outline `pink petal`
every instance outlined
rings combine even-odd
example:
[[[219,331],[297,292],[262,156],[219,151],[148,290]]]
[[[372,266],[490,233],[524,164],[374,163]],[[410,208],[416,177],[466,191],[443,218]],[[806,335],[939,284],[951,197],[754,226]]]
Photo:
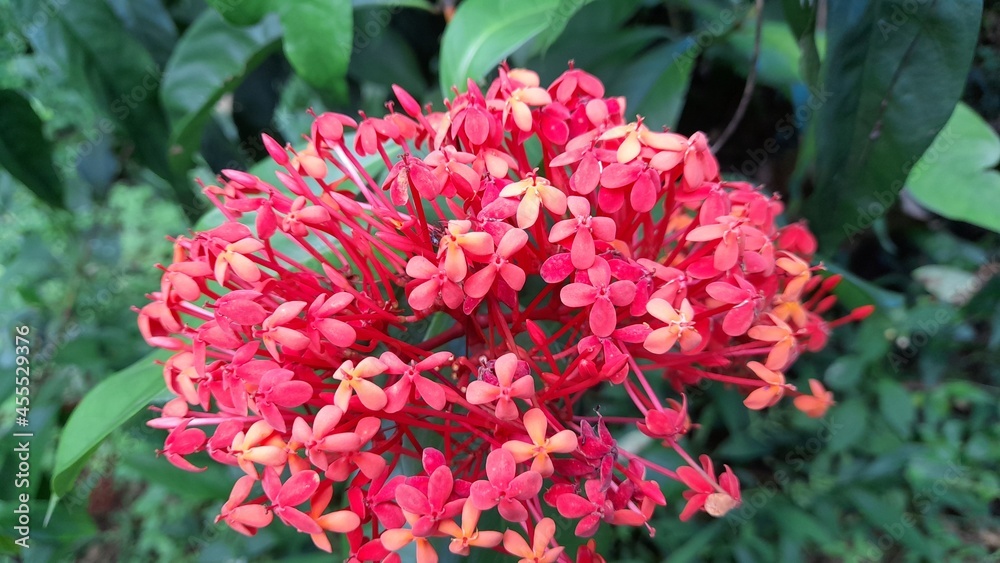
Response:
[[[755,318],[754,309],[749,306],[737,306],[729,311],[726,315],[723,321],[723,331],[730,336],[739,336],[745,334],[752,324]]]
[[[276,500],[277,504],[288,507],[298,506],[303,503],[311,497],[318,487],[320,480],[318,474],[314,471],[309,470],[300,472],[294,475],[285,482],[282,486]]]
[[[368,409],[374,411],[380,411],[387,405],[387,398],[383,389],[374,383],[367,380],[360,380],[355,382],[354,390],[363,405]]]
[[[506,450],[502,449],[497,449],[489,453],[486,464],[486,471],[490,483],[494,485],[501,485],[505,486],[514,478],[516,469],[515,465],[516,463],[512,454]]]
[[[557,283],[567,278],[574,270],[570,253],[563,253],[550,256],[541,266],[539,273],[544,281],[548,283]]]
[[[408,297],[408,302],[413,309],[418,311],[428,309],[433,306],[439,292],[439,282],[435,279],[431,279],[416,286],[410,293]]]
[[[572,308],[582,308],[594,303],[597,297],[598,290],[593,286],[581,283],[572,283],[563,287],[560,292],[560,298],[563,304]]]
[[[469,402],[474,405],[487,404],[497,400],[501,392],[500,388],[482,381],[477,380],[469,383],[466,392],[466,397]]]
[[[609,336],[614,332],[617,322],[617,317],[615,308],[608,299],[598,298],[594,303],[589,316],[589,326],[594,335],[601,337],[605,337]]]
[[[501,276],[508,286],[515,291],[521,290],[524,286],[526,280],[526,276],[523,269],[510,263],[505,263],[500,269]]]
[[[308,534],[313,534],[322,533],[322,528],[308,515],[294,508],[286,508],[282,507],[276,511],[284,522],[302,532]]]
[[[434,276],[438,273],[438,266],[422,256],[414,256],[408,261],[406,268],[407,275],[413,278],[422,279],[428,279]]]
[[[466,279],[464,285],[465,293],[469,296],[475,299],[483,298],[489,292],[493,285],[497,272],[496,267],[492,264],[487,264],[484,268],[474,273]]]
[[[571,257],[573,266],[577,269],[582,270],[590,268],[595,263],[595,247],[593,237],[589,229],[582,228],[577,231],[571,247]]]

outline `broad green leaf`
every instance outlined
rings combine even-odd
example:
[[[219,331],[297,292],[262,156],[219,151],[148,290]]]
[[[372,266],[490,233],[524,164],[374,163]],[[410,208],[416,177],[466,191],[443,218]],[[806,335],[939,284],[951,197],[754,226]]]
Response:
[[[797,42],[801,53],[801,57],[799,65],[800,76],[810,86],[817,86],[819,81],[820,57],[816,42],[816,22],[819,3],[814,1],[792,0],[782,0],[782,6],[790,31]]]
[[[218,100],[236,88],[245,76],[278,47],[281,31],[276,18],[268,17],[254,27],[239,28],[225,22],[217,12],[207,9],[183,35],[165,69],[161,94],[162,101],[170,122],[171,165],[175,170],[185,171],[190,167],[192,154],[197,151],[203,130]]]
[[[230,23],[241,26],[246,26],[258,24],[268,12],[271,7],[272,0],[206,0],[206,3],[214,9]]]
[[[360,48],[351,59],[349,73],[351,77],[359,82],[369,82],[386,86],[397,84],[410,92],[419,96],[425,91],[427,84],[420,70],[420,64],[410,44],[397,32],[391,29],[387,29],[372,39],[370,44],[365,48]],[[379,99],[380,107],[384,102],[384,96]]]
[[[1000,159],[1000,137],[977,113],[965,104],[959,104],[945,126],[924,155],[913,168],[906,182],[907,190],[925,207],[943,216],[1000,232],[1000,174],[995,169]]]
[[[164,390],[162,367],[154,362],[158,360],[166,360],[172,354],[168,351],[160,350],[149,355],[106,379],[87,393],[70,415],[62,431],[56,451],[51,487],[56,496],[63,497],[69,492],[87,460],[105,438],[112,432],[149,404],[151,400]]]
[[[538,36],[535,48],[538,52],[544,52],[558,39],[565,29],[569,20],[581,9],[595,0],[560,0],[546,27]]]
[[[284,53],[300,77],[316,87],[340,99],[345,99],[347,95],[346,75],[353,48],[353,10],[350,0],[301,0],[294,2],[281,2],[278,7],[284,32]]]
[[[0,92],[0,166],[25,186],[40,199],[53,206],[64,207],[62,181],[56,171],[52,157],[52,147],[42,130],[42,122],[36,114],[29,101],[16,91],[3,89]]]
[[[818,113],[816,191],[807,203],[807,213],[822,245],[835,245],[854,232],[866,227],[858,227],[864,213],[880,215],[894,202],[911,168],[949,118],[963,89],[978,34],[982,10],[982,0],[915,2],[904,0],[830,2],[827,21],[828,39],[822,84],[830,97]]]
[[[585,3],[580,1],[566,3],[560,0],[465,0],[458,7],[452,20],[447,27],[442,40],[440,60],[440,83],[442,91],[447,94],[453,85],[464,91],[467,78],[481,79],[506,57],[553,26],[563,29],[573,12]]]
[[[614,93],[624,95],[628,101],[627,116],[642,115],[650,128],[658,130],[661,126],[676,127],[686,100],[692,70],[697,59],[699,47],[691,37],[677,43],[659,46],[642,55],[637,59],[621,68],[621,73],[609,81],[621,88]]]

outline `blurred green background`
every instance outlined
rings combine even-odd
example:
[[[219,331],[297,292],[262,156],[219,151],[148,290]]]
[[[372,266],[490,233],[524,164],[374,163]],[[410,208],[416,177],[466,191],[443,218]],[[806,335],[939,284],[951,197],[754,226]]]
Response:
[[[735,466],[745,487],[743,507],[724,518],[678,522],[679,501],[657,514],[653,538],[643,529],[606,529],[598,540],[613,561],[996,561],[1000,552],[1000,406],[1000,173],[1000,5],[968,0],[769,0],[759,3],[731,0],[294,0],[0,0],[0,327],[0,437],[0,554],[29,561],[326,561],[305,537],[275,524],[249,540],[212,522],[235,477],[219,465],[199,474],[183,473],[153,455],[165,434],[145,428],[145,403],[163,395],[163,380],[148,358],[101,388],[98,384],[149,354],[130,310],[159,284],[155,263],[169,260],[168,235],[185,233],[206,213],[194,179],[210,180],[223,168],[252,169],[264,156],[260,133],[295,143],[309,130],[308,108],[381,114],[394,82],[439,108],[444,86],[486,77],[501,59],[537,70],[547,83],[571,61],[604,79],[609,95],[627,95],[629,112],[688,134],[701,129],[714,139],[729,125],[752,74],[746,114],[718,154],[725,177],[760,182],[787,201],[789,221],[806,217],[819,236],[824,264],[847,279],[838,294],[848,308],[874,302],[878,312],[862,323],[837,329],[826,351],[799,359],[794,377],[822,379],[839,400],[824,422],[811,421],[787,405],[761,413],[747,412],[734,391],[711,385],[691,392],[693,416],[700,423],[689,448]],[[15,546],[16,470],[15,327],[30,327],[31,548]],[[70,415],[93,388],[100,390],[82,405],[103,416],[101,425],[74,423]],[[672,486],[667,499],[680,499],[680,486]]]

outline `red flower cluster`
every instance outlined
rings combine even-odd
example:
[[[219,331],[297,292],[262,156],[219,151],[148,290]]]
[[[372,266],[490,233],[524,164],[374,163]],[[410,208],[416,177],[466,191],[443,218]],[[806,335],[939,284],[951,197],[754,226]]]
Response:
[[[683,136],[626,120],[625,99],[605,96],[601,81],[572,67],[545,89],[533,71],[503,68],[485,93],[472,82],[439,113],[421,107],[405,90],[394,89],[402,111],[360,120],[329,112],[316,117],[306,148],[296,151],[264,136],[265,147],[281,169],[274,184],[238,170],[204,191],[228,219],[222,226],[176,239],[174,260],[139,316],[140,330],[151,345],[177,352],[164,366],[166,385],[177,395],[150,424],[170,431],[161,454],[183,470],[200,470],[186,456],[204,451],[214,460],[244,470],[218,518],[246,535],[277,520],[310,535],[319,548],[330,551],[329,532],[346,535],[353,561],[399,561],[398,551],[413,543],[419,562],[437,561],[434,538],[451,538],[449,549],[459,555],[478,549],[504,550],[526,562],[570,561],[556,541],[556,518],[588,538],[602,525],[647,526],[654,508],[667,502],[649,470],[688,486],[683,520],[701,510],[718,517],[740,504],[739,482],[728,466],[719,477],[707,457],[696,463],[677,442],[692,427],[685,402],[666,398],[654,379],[666,378],[676,393],[707,378],[747,391],[747,408],[769,408],[787,394],[809,416],[821,416],[833,400],[819,382],[811,381],[812,396],[799,393],[782,374],[801,352],[822,348],[833,325],[866,315],[863,309],[830,323],[819,316],[833,306],[836,278],[813,275],[814,239],[803,224],[778,225],[782,202],[746,183],[724,181],[704,135]],[[685,464],[673,471],[620,448],[608,426],[636,429],[676,450]],[[597,390],[626,396],[635,409],[621,416],[588,416]],[[482,512],[497,510],[499,530],[479,530]],[[602,561],[592,541],[580,548],[578,561]]]

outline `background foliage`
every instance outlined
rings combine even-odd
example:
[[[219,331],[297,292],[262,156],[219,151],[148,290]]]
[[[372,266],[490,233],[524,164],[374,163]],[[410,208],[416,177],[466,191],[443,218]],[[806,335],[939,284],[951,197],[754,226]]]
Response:
[[[151,455],[164,436],[143,426],[142,406],[163,393],[162,379],[149,357],[113,376],[148,353],[130,311],[159,280],[153,264],[169,257],[165,235],[186,232],[206,212],[193,182],[227,168],[252,168],[264,155],[260,132],[294,143],[308,128],[306,109],[381,112],[395,82],[432,103],[465,78],[481,79],[502,59],[538,70],[544,82],[558,76],[569,60],[603,79],[610,93],[628,96],[630,112],[689,133],[700,129],[717,138],[738,106],[755,52],[755,3],[735,0],[461,0],[295,0],[0,0],[0,323],[8,335],[0,345],[2,373],[13,373],[13,326],[28,325],[32,332],[32,548],[21,551],[12,542],[13,479],[0,480],[0,552],[30,560],[126,561],[321,560],[305,537],[274,525],[249,541],[211,523],[233,479],[218,465],[201,474],[185,474]],[[747,114],[718,154],[726,176],[764,183],[788,203],[790,219],[805,217],[820,234],[826,266],[847,276],[840,297],[848,307],[873,302],[879,311],[863,323],[838,330],[829,349],[795,364],[801,375],[823,379],[839,402],[824,422],[811,421],[788,407],[755,414],[738,407],[739,395],[718,385],[697,389],[690,398],[701,427],[690,438],[696,448],[741,468],[745,505],[722,520],[677,521],[675,505],[658,516],[654,538],[642,530],[608,530],[600,540],[618,560],[984,560],[1000,551],[1000,483],[994,470],[1000,463],[1000,255],[997,244],[1000,227],[1000,137],[1000,7],[976,1],[772,0],[764,3],[760,48]],[[0,432],[6,445],[14,428],[13,377],[0,377]],[[0,474],[13,475],[13,445],[0,450]],[[650,457],[676,463],[655,444],[636,443]]]

